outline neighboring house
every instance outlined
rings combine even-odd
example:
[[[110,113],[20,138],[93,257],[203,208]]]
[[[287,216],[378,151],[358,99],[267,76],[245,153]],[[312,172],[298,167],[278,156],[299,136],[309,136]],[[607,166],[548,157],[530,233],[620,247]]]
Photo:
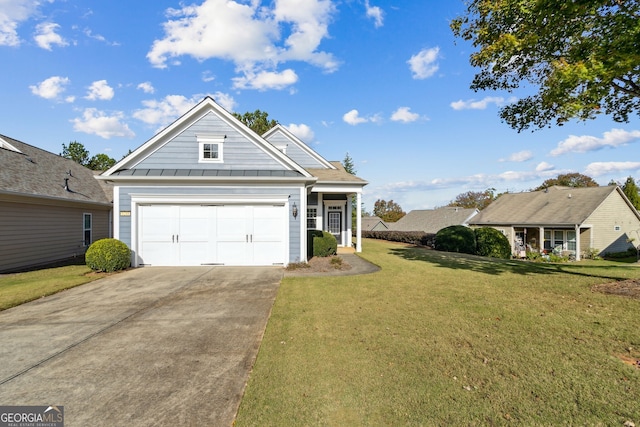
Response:
[[[462,225],[467,226],[470,219],[474,217],[479,212],[478,209],[473,209],[457,207],[443,207],[441,208],[426,210],[413,210],[394,223],[390,223],[390,229],[397,231],[421,231],[427,233],[436,233],[440,230],[449,226],[456,225]]]
[[[93,177],[94,172],[73,161],[5,136],[0,135],[0,210],[2,220],[0,224],[0,272],[13,271],[72,258],[83,254],[93,241],[110,237],[111,213],[111,200],[101,186]]]
[[[307,260],[307,229],[327,230],[336,236],[339,246],[352,246],[351,197],[356,194],[358,222],[361,216],[361,193],[367,182],[346,172],[339,163],[327,161],[284,128],[278,125],[263,136],[258,135],[211,99],[207,97],[196,106],[107,171],[97,178],[114,184],[114,236],[127,244],[132,251],[132,265],[282,265]],[[356,250],[361,251],[361,235],[357,233]]]
[[[389,228],[388,224],[378,217],[376,216],[370,217],[362,217],[362,231],[381,231],[388,230]]]
[[[575,188],[553,186],[541,191],[503,194],[469,222],[473,226],[490,226],[503,232],[510,240],[514,256],[524,256],[526,250],[533,250],[547,253],[553,251],[574,255],[577,260],[593,250],[601,255],[610,252],[621,252],[640,243],[640,215],[618,186]]]

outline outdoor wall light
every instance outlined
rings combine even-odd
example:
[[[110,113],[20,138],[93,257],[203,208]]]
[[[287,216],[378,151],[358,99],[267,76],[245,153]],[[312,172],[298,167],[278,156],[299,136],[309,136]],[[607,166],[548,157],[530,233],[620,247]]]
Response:
[[[298,208],[295,202],[294,201],[292,208],[292,214],[295,220],[296,218],[297,220],[298,212]]]

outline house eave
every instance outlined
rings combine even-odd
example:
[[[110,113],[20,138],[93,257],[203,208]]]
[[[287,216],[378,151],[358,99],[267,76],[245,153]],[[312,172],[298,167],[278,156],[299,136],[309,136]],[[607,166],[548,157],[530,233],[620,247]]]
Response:
[[[32,194],[17,192],[13,192],[4,190],[0,190],[0,200],[9,201],[19,199],[21,202],[28,203],[50,205],[52,201],[60,205],[87,206],[91,206],[102,207],[110,209],[112,208],[112,202],[100,202],[88,200],[87,201],[36,194]]]
[[[164,184],[170,183],[177,184],[231,184],[235,183],[246,184],[278,184],[278,183],[311,185],[316,182],[316,178],[300,177],[275,177],[255,176],[213,177],[209,176],[205,177],[201,176],[141,176],[118,176],[114,175],[110,176],[99,175],[95,179],[121,184],[125,183],[130,184],[142,183],[147,184],[159,183]]]

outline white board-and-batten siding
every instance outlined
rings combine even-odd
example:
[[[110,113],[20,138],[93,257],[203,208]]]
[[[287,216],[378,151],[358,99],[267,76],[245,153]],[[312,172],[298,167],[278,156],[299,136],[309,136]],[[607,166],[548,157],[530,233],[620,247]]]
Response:
[[[244,136],[213,113],[208,113],[136,165],[134,169],[178,169],[249,170],[285,170],[285,167],[262,149],[251,142]],[[223,157],[223,162],[199,162],[199,145],[197,139],[199,137],[226,137],[222,143]]]

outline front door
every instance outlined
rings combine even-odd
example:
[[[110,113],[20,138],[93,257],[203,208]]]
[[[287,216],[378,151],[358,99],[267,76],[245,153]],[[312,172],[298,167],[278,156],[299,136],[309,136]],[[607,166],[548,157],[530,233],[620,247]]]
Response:
[[[337,241],[340,246],[341,242],[342,218],[342,213],[339,211],[329,211],[328,216],[328,232],[335,236]]]

